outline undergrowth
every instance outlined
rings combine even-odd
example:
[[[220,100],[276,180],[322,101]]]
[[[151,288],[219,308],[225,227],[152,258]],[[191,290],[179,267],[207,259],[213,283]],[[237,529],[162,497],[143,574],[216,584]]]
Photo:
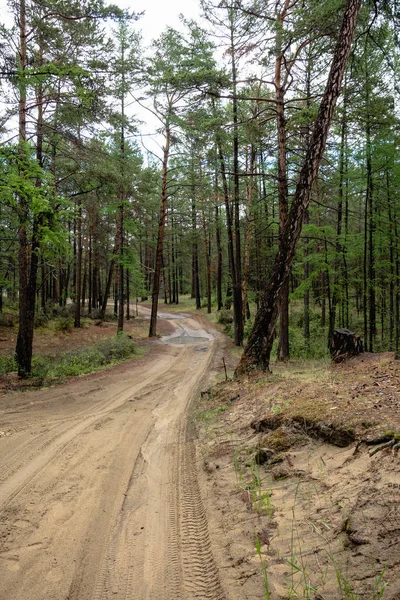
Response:
[[[92,346],[84,349],[65,352],[60,355],[53,358],[46,356],[34,356],[32,362],[32,369],[31,378],[42,381],[43,384],[56,382],[63,379],[64,377],[80,375],[96,371],[106,366],[124,361],[132,356],[136,350],[136,344],[127,334],[118,334],[117,336],[98,342]],[[17,365],[13,356],[4,356],[0,358],[0,376],[17,370]]]

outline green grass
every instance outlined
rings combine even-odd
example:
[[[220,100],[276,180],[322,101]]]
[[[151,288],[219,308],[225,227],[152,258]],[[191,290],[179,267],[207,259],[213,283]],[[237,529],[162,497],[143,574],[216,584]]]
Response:
[[[81,375],[100,370],[110,365],[119,363],[130,358],[133,354],[137,353],[137,348],[135,342],[125,334],[120,334],[97,343],[90,347],[81,350],[64,352],[59,356],[52,358],[45,356],[34,356],[32,362],[32,370],[31,379],[41,380],[43,384],[51,384],[59,382],[65,377]],[[0,357],[0,374],[3,375],[18,369],[13,355],[5,357]]]
[[[195,419],[204,423],[206,422],[215,420],[219,415],[225,412],[228,408],[228,406],[217,405],[211,408],[198,408],[195,412]]]
[[[270,595],[269,584],[268,573],[265,559],[263,558],[261,550],[261,543],[259,538],[256,534],[255,540],[255,544],[256,550],[260,560],[262,569],[264,585],[265,596],[265,600],[270,600]]]

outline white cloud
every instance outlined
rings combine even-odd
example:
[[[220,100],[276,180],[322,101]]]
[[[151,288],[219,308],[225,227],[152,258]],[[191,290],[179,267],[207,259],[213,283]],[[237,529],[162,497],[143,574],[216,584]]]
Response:
[[[199,4],[199,0],[138,0],[135,2],[128,0],[116,0],[116,4],[122,8],[126,8],[138,13],[145,11],[144,15],[137,24],[138,28],[142,30],[145,45],[149,45],[153,39],[157,38],[167,26],[179,28],[179,15],[182,14],[188,18],[198,18],[200,13]]]

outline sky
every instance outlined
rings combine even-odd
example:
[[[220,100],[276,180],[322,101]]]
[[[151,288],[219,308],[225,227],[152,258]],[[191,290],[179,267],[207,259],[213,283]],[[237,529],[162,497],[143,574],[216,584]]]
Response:
[[[105,3],[108,4],[114,4],[138,13],[145,11],[145,15],[140,20],[138,24],[139,28],[143,30],[143,37],[146,44],[148,44],[161,33],[166,26],[179,27],[179,14],[182,13],[185,17],[192,18],[198,17],[200,13],[199,4],[199,0],[112,0]],[[0,0],[0,9],[1,21],[4,22],[7,11],[7,0]]]
[[[200,0],[106,0],[106,4],[115,4],[123,8],[139,13],[143,11],[145,13],[136,24],[137,29],[142,32],[144,46],[150,45],[152,40],[158,37],[167,25],[178,29],[180,26],[179,15],[182,14],[186,17],[196,19],[200,16]],[[157,126],[157,122],[151,116],[149,112],[139,107],[132,106],[131,109],[137,115],[140,120],[146,122],[139,127],[143,137],[137,140],[144,143],[144,153],[146,156],[146,148],[161,157],[160,145],[163,143],[160,136],[151,137]],[[12,22],[7,19],[7,0],[0,0],[0,21],[8,25]]]
[[[197,19],[200,15],[200,4],[199,0],[137,0],[133,2],[130,0],[113,0],[113,2],[122,8],[128,9],[138,13],[144,11],[145,13],[136,24],[137,29],[142,31],[143,41],[143,45],[147,46],[151,44],[152,40],[157,38],[168,25],[179,30],[180,24],[179,15],[182,14],[187,18]],[[132,106],[132,110],[143,123],[139,128],[141,135],[139,142],[142,144],[144,155],[149,151],[161,159],[162,154],[161,147],[163,140],[161,136],[153,135],[160,123],[149,112],[138,106]]]
[[[114,0],[115,3],[122,8],[126,8],[138,12],[145,11],[145,14],[138,23],[138,28],[142,29],[144,42],[147,45],[162,32],[167,25],[175,28],[179,28],[179,14],[183,14],[187,18],[196,18],[200,15],[199,0],[137,0],[133,2],[129,0]]]

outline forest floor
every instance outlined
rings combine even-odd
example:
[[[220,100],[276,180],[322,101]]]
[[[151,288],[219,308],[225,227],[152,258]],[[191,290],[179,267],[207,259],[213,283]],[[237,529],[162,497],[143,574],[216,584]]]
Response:
[[[173,308],[159,319],[160,339],[146,340],[149,310],[142,306],[141,317],[131,321],[125,328],[148,352],[95,374],[72,378],[61,386],[25,392],[10,392],[0,397],[0,600],[98,600],[119,599],[180,600],[202,599],[225,600],[308,598],[314,600],[398,600],[400,596],[399,512],[400,490],[400,466],[395,446],[400,428],[400,363],[389,354],[361,356],[339,365],[305,361],[273,366],[273,374],[238,381],[224,380],[223,357],[230,376],[239,357],[231,342],[203,315],[190,315]],[[97,341],[99,336],[115,335],[115,323],[68,333],[37,335],[37,349],[50,355]],[[0,331],[1,351],[7,352],[15,342]],[[371,455],[378,446],[368,443],[381,437],[393,444]]]
[[[66,352],[78,352],[92,347],[100,342],[114,338],[117,331],[117,321],[103,321],[99,327],[94,320],[82,319],[82,328],[72,328],[65,331],[58,331],[50,326],[35,329],[33,345],[33,355],[49,361],[59,358]],[[0,374],[0,393],[12,392],[39,386],[37,380],[23,380],[19,379],[16,372],[12,372],[5,374]],[[148,327],[148,322],[140,318],[132,318],[124,323],[124,331],[129,335],[145,350],[147,345]],[[15,350],[17,335],[17,327],[0,327],[0,358],[12,355]]]

